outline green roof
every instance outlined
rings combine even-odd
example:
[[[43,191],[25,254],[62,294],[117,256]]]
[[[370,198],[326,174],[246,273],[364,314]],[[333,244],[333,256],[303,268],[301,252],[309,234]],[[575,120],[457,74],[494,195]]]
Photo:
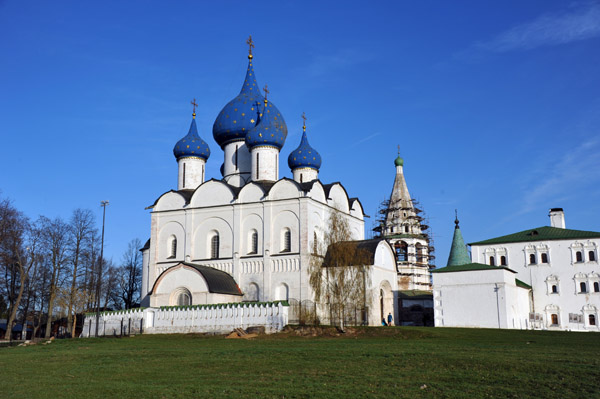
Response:
[[[532,287],[524,282],[520,280],[515,278],[515,282],[517,286],[523,288],[528,289],[532,289]]]
[[[477,242],[470,243],[469,245],[483,245],[508,243],[536,241],[557,240],[579,239],[600,238],[600,232],[599,232],[565,229],[546,226],[536,228],[527,230],[526,230],[512,234]]]
[[[446,267],[431,271],[431,273],[435,273],[458,272],[469,271],[490,270],[496,270],[503,269],[515,273],[517,273],[513,270],[503,266],[495,266],[487,265],[479,263],[467,263],[469,264],[464,264],[452,266],[446,266]]]
[[[458,225],[458,221],[456,221],[456,226],[454,232],[453,239],[449,256],[447,266],[455,266],[468,264],[472,263],[462,236],[462,234]]]

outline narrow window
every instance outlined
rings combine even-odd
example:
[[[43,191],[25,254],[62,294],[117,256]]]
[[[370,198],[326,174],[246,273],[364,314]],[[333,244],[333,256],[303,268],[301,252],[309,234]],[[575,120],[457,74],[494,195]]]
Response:
[[[183,163],[183,176],[182,180],[183,180],[182,188],[185,188],[186,172],[186,163]]]
[[[174,236],[171,241],[170,254],[169,258],[174,258],[176,257],[177,249],[177,240]]]
[[[576,262],[583,262],[583,256],[581,251],[577,251],[576,254]]]
[[[552,285],[552,293],[556,294],[557,293],[558,293],[557,285]]]
[[[595,315],[590,314],[589,317],[589,325],[594,326],[596,325],[596,322]]]
[[[580,285],[580,293],[586,293],[587,291],[586,283],[585,282],[581,282]]]
[[[532,264],[536,264],[536,258],[535,254],[530,254],[529,259],[529,263]]]
[[[291,233],[289,229],[286,229],[284,233],[284,237],[283,248],[282,252],[290,252],[291,250]]]
[[[237,172],[238,169],[238,145],[236,145],[235,154],[235,166]]]
[[[593,283],[594,291],[595,292],[600,292],[600,284],[599,282],[595,282]]]
[[[593,261],[597,260],[595,258],[595,252],[593,251],[589,251],[588,255],[589,261]]]
[[[491,255],[489,259],[489,263],[491,266],[495,266],[495,258],[492,256]]]
[[[318,247],[317,234],[316,232],[313,232],[313,254],[317,254]]]
[[[201,171],[202,175],[202,182],[204,182],[205,176],[204,165],[203,163]]]
[[[500,262],[502,266],[506,266],[507,265],[506,260],[506,256],[501,256],[500,261]]]
[[[256,180],[259,180],[259,155],[257,152],[256,161]]]
[[[558,325],[558,316],[557,314],[553,314],[551,315],[552,325]]]
[[[408,247],[406,243],[402,242],[398,242],[395,244],[396,256],[398,261],[403,262],[408,261]]]
[[[211,239],[211,259],[215,259],[219,258],[219,236],[217,232]]]
[[[303,183],[303,175],[301,172],[300,177],[300,182]]]
[[[258,253],[258,234],[255,230],[252,234],[251,240],[251,252],[249,253],[256,254]]]
[[[409,232],[409,228],[407,224],[405,227],[405,233],[408,233]]]
[[[546,253],[542,253],[541,256],[541,262],[544,263],[548,263],[548,254]]]

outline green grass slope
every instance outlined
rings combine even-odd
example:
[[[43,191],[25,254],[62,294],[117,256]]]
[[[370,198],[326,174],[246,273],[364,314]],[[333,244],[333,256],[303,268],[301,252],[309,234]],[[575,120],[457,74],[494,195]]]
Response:
[[[167,335],[65,340],[55,341],[50,345],[0,348],[0,396],[4,398],[193,398],[352,398],[395,397],[477,398],[482,397],[531,398],[552,397],[561,398],[600,397],[600,335],[594,333],[408,328],[361,328],[357,333],[339,337],[299,337],[292,333],[261,337],[249,340],[193,335]]]

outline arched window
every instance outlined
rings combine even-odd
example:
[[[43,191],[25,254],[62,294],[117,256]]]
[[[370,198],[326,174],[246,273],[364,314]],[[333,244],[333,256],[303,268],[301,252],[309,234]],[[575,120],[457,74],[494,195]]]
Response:
[[[284,229],[283,237],[282,250],[281,252],[290,252],[291,250],[291,232],[289,228]]]
[[[491,266],[495,266],[495,260],[494,256],[490,256],[489,259],[489,263]]]
[[[529,257],[529,263],[532,264],[536,264],[536,258],[535,254],[530,254]]]
[[[595,282],[593,283],[594,291],[595,292],[600,292],[600,284],[599,282]]]
[[[541,256],[541,263],[548,263],[548,254],[546,253],[542,253]]]
[[[586,293],[587,291],[587,287],[585,282],[580,282],[580,293]]]
[[[252,254],[257,254],[258,252],[258,235],[257,231],[253,230],[251,234],[250,251],[249,253]]]
[[[404,242],[400,241],[402,242],[397,242],[395,245],[395,249],[397,260],[403,262],[408,261],[408,245]]]
[[[191,305],[191,297],[188,291],[179,293],[177,299],[177,306],[187,306]]]
[[[415,248],[416,250],[417,259],[417,263],[427,263],[427,259],[423,245],[419,244],[416,244]]]
[[[594,261],[596,260],[595,253],[594,251],[589,251],[588,255],[589,261]]]
[[[259,153],[257,153],[256,156],[256,179],[259,180]]]
[[[315,232],[313,232],[313,254],[317,254],[318,252],[318,242],[317,233]]]
[[[560,324],[558,322],[558,315],[556,314],[551,314],[551,317],[552,325],[556,325]]]
[[[170,242],[169,250],[169,254],[168,258],[171,259],[176,257],[177,251],[177,240],[175,236],[172,236]]]
[[[500,263],[502,266],[506,266],[507,265],[506,260],[506,256],[501,256],[500,259]]]
[[[576,254],[576,262],[583,262],[583,256],[582,251],[577,251]]]
[[[183,181],[182,187],[185,188],[186,174],[186,164],[184,161],[183,166],[183,172],[182,183]]]
[[[557,285],[553,284],[551,288],[552,288],[552,293],[556,294],[557,292],[558,294],[558,290]]]
[[[407,224],[405,227],[405,233],[408,233],[409,231],[409,227]]]
[[[591,314],[590,313],[588,320],[589,318],[589,325],[591,326],[595,326],[596,324],[596,320],[595,315]]]
[[[219,235],[220,234],[216,233],[211,237],[211,239],[210,258],[213,259],[218,259],[219,257]]]

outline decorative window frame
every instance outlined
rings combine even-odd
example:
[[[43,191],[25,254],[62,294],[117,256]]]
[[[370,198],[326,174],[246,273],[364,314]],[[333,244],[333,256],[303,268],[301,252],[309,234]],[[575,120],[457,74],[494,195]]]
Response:
[[[508,266],[508,250],[504,247],[494,248],[496,247],[487,247],[483,252],[484,259],[482,263],[489,265],[496,266]],[[505,264],[502,264],[501,260],[504,255],[505,259]],[[494,260],[492,265],[491,259]]]
[[[589,286],[588,277],[586,274],[582,273],[576,273],[573,278],[573,279],[575,283],[575,294],[578,295],[585,295],[589,294]],[[586,291],[581,291],[581,283],[585,283],[586,285]]]
[[[560,295],[561,289],[560,291],[559,278],[555,275],[549,275],[546,279],[545,281],[547,286],[547,291],[548,295]],[[557,292],[553,292],[552,287],[552,286],[556,286],[557,288]]]
[[[600,289],[600,276],[597,272],[593,272],[589,274],[588,275],[588,293],[598,295],[600,295],[600,292],[595,290],[594,284],[598,284],[598,288]]]
[[[584,262],[587,263],[591,263],[598,264],[598,248],[595,242],[590,241],[588,240],[584,245],[583,256],[584,254]],[[594,256],[594,260],[591,260],[589,255],[591,251],[592,252]]]
[[[550,304],[545,307],[546,319],[546,324],[548,328],[558,328],[562,325],[561,320],[561,316],[560,307],[556,305]],[[553,324],[552,321],[552,317],[553,313],[557,315],[557,324]]]
[[[589,304],[585,304],[582,309],[584,326],[589,329],[594,329],[598,330],[599,328],[598,313],[598,309],[595,305]],[[589,322],[589,315],[593,315],[595,319],[595,325],[590,325]]]
[[[550,265],[551,261],[550,253],[550,249],[548,245],[544,243],[543,243],[536,246],[536,250],[537,254],[536,258],[539,265]],[[543,262],[543,255],[546,255],[546,258],[547,262]]]
[[[581,264],[585,263],[586,259],[586,255],[584,245],[583,243],[576,241],[570,245],[571,255],[571,263],[572,265]],[[582,254],[582,261],[577,261],[577,252],[581,252]]]
[[[525,260],[525,265],[528,266],[535,266],[539,265],[537,253],[535,245],[531,244],[529,244],[524,248]],[[536,256],[535,257],[535,263],[530,263],[531,255],[532,255]]]
[[[188,296],[190,300],[190,305],[194,304],[193,303],[193,297],[190,290],[186,287],[179,287],[172,291],[172,292],[169,299],[169,306],[182,306],[178,304],[179,296],[183,294],[187,295]]]

